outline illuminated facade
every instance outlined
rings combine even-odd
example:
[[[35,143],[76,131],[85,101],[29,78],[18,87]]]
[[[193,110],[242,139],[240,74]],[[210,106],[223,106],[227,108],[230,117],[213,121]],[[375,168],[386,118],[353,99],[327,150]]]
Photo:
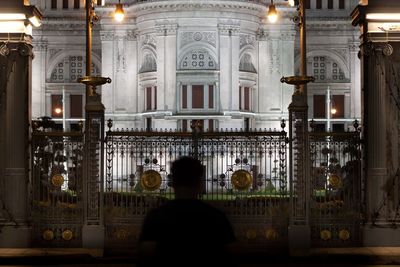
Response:
[[[293,90],[292,86],[280,83],[280,78],[298,73],[299,55],[295,21],[296,10],[285,1],[275,1],[279,15],[278,21],[272,25],[265,17],[268,1],[263,4],[247,1],[209,1],[200,1],[195,5],[187,1],[125,1],[126,18],[121,25],[109,18],[114,6],[97,7],[96,11],[101,19],[95,26],[93,48],[93,73],[112,78],[113,82],[102,87],[103,102],[106,108],[106,118],[112,118],[118,128],[165,128],[188,130],[191,120],[202,120],[205,128],[279,128],[279,120],[288,117],[288,108]],[[308,37],[307,59],[309,74],[316,77],[316,82],[309,85],[309,118],[315,118],[317,130],[346,130],[353,120],[361,117],[359,61],[356,54],[358,50],[358,32],[350,26],[349,14],[358,1],[325,0],[305,1],[308,9]],[[76,82],[77,77],[83,76],[85,63],[84,1],[33,1],[44,13],[46,18],[40,30],[34,32],[35,55],[33,72],[33,117],[49,116],[55,119],[61,128],[76,130],[78,121],[84,118],[84,87]],[[336,115],[329,112],[334,106],[337,110]]]

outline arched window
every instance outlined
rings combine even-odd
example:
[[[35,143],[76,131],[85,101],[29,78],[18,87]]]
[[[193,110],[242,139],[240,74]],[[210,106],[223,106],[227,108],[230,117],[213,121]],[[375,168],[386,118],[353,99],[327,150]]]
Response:
[[[196,49],[198,50],[193,50],[186,54],[183,58],[180,65],[180,69],[203,69],[214,70],[217,68],[217,64],[213,58],[206,50],[202,49]]]
[[[252,62],[252,58],[250,54],[244,54],[240,61],[239,67],[239,71],[250,72],[255,73],[257,72]]]
[[[308,71],[309,75],[315,76],[315,82],[335,82],[333,83],[347,82],[344,72],[336,61],[328,57],[324,56],[314,56],[307,59],[308,66]]]
[[[67,56],[61,61],[57,64],[53,70],[50,78],[50,82],[57,83],[70,83],[77,82],[77,79],[83,76],[85,76],[86,72],[86,67],[85,60],[83,56]],[[91,75],[95,76],[99,76],[100,74],[99,68],[92,63],[92,71]]]
[[[140,73],[151,72],[157,71],[157,64],[155,58],[149,53],[145,55],[140,69]]]

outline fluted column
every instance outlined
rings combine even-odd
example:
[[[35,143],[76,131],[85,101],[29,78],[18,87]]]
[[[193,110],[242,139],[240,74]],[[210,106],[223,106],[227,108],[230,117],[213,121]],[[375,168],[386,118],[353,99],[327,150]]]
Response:
[[[31,120],[31,108],[30,104],[31,96],[31,82],[32,60],[33,55],[30,37],[26,36],[24,41],[21,41],[19,34],[15,39],[8,40],[7,33],[0,35],[0,46],[6,47],[0,57],[0,91],[1,89],[0,99],[2,115],[1,125],[2,131],[1,149],[2,153],[1,160],[0,192],[1,212],[3,216],[0,221],[0,247],[26,247],[30,245],[30,227],[28,223],[29,199],[29,190],[28,192],[29,178],[28,174],[29,168],[29,124]],[[7,44],[3,41],[7,40]]]

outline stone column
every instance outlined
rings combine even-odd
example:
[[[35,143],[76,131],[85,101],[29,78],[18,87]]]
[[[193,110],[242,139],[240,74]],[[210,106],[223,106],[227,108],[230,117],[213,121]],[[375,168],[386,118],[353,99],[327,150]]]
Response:
[[[219,33],[219,41],[220,49],[219,53],[220,57],[219,59],[220,79],[219,95],[225,97],[220,97],[222,111],[231,111],[239,109],[239,78],[238,80],[239,72],[239,57],[238,59],[239,51],[239,25],[233,24],[227,24],[221,23],[218,25]]]
[[[127,79],[126,77],[127,86],[126,91],[128,102],[126,109],[127,113],[138,113],[138,104],[137,106],[138,96],[137,92],[138,88],[138,78],[137,80],[138,74],[138,48],[137,33],[132,30],[127,31],[126,43],[127,41],[126,47],[127,45],[126,52],[126,58],[128,59],[126,62],[126,69],[127,67],[126,73]],[[130,126],[133,127],[133,125]]]
[[[265,113],[269,110],[266,104],[262,104],[264,100],[268,98],[268,89],[269,73],[270,63],[267,59],[269,54],[268,51],[268,34],[265,30],[260,30],[258,37],[259,52],[259,56],[258,63],[259,61],[258,70],[258,93],[257,98],[258,104],[258,108],[257,112],[261,113]]]
[[[114,31],[101,31],[100,34],[101,39],[102,59],[102,74],[110,77],[114,82],[115,80],[114,73],[113,69],[114,59],[113,49]],[[106,111],[107,120],[111,116],[109,115],[114,114],[115,109],[114,104],[114,99],[115,83],[107,84],[102,86],[102,97]]]
[[[355,119],[361,118],[361,76],[360,59],[358,58],[359,44],[352,43],[349,44],[350,56],[350,64],[351,68],[350,71],[350,75],[352,83],[351,82],[350,96],[351,100],[350,115],[351,118],[357,118]]]
[[[31,82],[32,58],[33,56],[31,42],[31,37],[25,35],[22,41],[20,34],[16,35],[10,34],[11,40],[7,34],[0,34],[0,45],[2,52],[0,56],[0,107],[2,112],[1,119],[2,138],[1,142],[0,191],[0,210],[3,215],[0,221],[0,247],[26,247],[30,246],[30,238],[31,228],[28,223],[29,205],[28,206],[29,194],[28,188],[29,182],[29,164],[30,160],[29,145],[29,126],[31,119]]]
[[[34,50],[35,56],[32,63],[33,64],[32,71],[32,118],[36,119],[37,118],[46,115],[45,105],[46,101],[45,92],[46,70],[45,68],[46,64],[47,47],[47,41],[40,41],[34,44]]]

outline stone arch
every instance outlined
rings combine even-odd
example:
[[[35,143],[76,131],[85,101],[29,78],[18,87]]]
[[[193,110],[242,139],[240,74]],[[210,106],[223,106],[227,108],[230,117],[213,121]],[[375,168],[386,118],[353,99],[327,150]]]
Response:
[[[214,70],[218,69],[218,64],[216,59],[217,57],[213,50],[208,48],[206,44],[200,46],[190,46],[183,50],[180,55],[178,63],[178,68],[182,70],[193,70],[197,69],[210,70]]]
[[[241,54],[239,58],[239,71],[255,73],[257,73],[257,71],[254,65],[253,56],[250,49],[245,49]]]
[[[307,60],[312,57],[321,56],[327,57],[331,59],[333,62],[337,63],[338,67],[342,70],[346,79],[350,79],[350,70],[347,64],[346,65],[346,60],[339,54],[332,51],[324,50],[314,50],[307,53]],[[300,57],[297,57],[296,60],[296,65],[295,63],[297,74],[300,64]]]
[[[141,63],[139,73],[152,72],[157,71],[156,53],[151,48],[147,47],[146,47],[142,49]]]
[[[55,55],[53,59],[49,64],[46,74],[46,81],[51,82],[57,82],[61,83],[70,82],[75,82],[78,77],[78,73],[75,75],[72,73],[68,73],[68,79],[64,77],[57,77],[57,79],[52,79],[52,75],[54,75],[54,71],[58,68],[62,68],[59,63],[63,63],[67,61],[73,57],[82,58],[82,66],[74,66],[76,67],[69,66],[75,69],[81,69],[85,70],[86,55],[81,51],[77,50],[67,51],[62,51]],[[92,66],[92,75],[101,75],[101,68],[98,66],[101,66],[101,60],[97,55],[93,54],[92,57],[92,62],[94,69]],[[82,70],[81,76],[85,76],[86,72]],[[73,76],[76,76],[74,80]]]

